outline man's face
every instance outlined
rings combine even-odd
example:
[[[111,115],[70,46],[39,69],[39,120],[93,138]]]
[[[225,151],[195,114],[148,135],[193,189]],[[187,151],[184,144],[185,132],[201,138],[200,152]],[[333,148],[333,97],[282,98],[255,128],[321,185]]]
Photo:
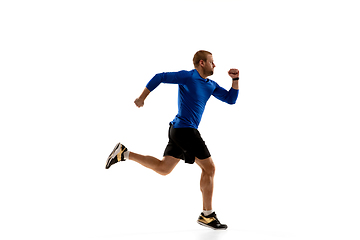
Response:
[[[209,76],[213,75],[215,66],[213,58],[213,56],[209,54],[207,57],[207,61],[205,62],[203,63],[205,63],[203,69],[204,69],[204,73]]]

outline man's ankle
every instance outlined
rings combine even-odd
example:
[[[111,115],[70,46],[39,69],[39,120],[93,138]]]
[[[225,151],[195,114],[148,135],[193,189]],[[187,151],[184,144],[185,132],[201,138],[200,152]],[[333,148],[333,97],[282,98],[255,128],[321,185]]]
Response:
[[[211,210],[203,210],[203,214],[206,216],[207,216],[213,213],[215,211]]]

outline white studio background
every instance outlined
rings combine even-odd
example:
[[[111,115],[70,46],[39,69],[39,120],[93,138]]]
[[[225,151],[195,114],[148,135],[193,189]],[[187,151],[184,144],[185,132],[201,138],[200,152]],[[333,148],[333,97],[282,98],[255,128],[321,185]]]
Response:
[[[197,166],[180,163],[169,176],[163,177],[130,161],[123,162],[105,171],[105,159],[119,140],[135,152],[161,157],[167,142],[168,123],[175,117],[177,108],[177,85],[160,85],[146,100],[144,108],[138,109],[133,103],[150,79],[158,72],[192,70],[192,57],[197,50],[204,49],[212,52],[217,66],[211,78],[225,88],[231,88],[231,79],[226,75],[229,68],[240,68],[240,92],[237,105],[227,105],[213,98],[209,101],[199,128],[211,152],[217,168],[214,201],[214,207],[220,219],[229,225],[229,232],[263,234],[261,239],[273,239],[277,236],[302,239],[359,239],[360,211],[359,175],[360,97],[360,58],[359,7],[357,1],[278,1],[79,1],[5,1],[0,2],[0,98],[1,102],[0,201],[0,239],[38,238],[42,239],[125,239],[153,232],[174,231],[173,237],[193,239],[182,231],[203,229],[195,223],[202,206],[199,188],[200,170]],[[249,239],[258,239],[250,234]]]

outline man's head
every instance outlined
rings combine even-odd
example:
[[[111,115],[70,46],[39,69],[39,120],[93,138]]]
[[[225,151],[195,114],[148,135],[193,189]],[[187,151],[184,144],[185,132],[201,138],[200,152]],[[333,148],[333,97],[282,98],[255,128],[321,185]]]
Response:
[[[194,56],[193,61],[195,69],[197,69],[200,74],[204,78],[213,75],[214,71],[215,65],[213,61],[212,53],[209,52],[204,50],[199,50]]]

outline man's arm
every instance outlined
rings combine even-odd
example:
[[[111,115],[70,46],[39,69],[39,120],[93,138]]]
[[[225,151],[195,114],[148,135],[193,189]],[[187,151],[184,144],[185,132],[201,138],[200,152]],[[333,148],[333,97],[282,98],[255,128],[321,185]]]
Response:
[[[239,88],[238,80],[239,74],[239,70],[235,69],[230,69],[228,73],[231,78],[233,79],[232,84],[232,88],[228,91],[221,87],[217,85],[217,88],[214,90],[213,95],[214,96],[218,99],[229,104],[235,104],[236,101],[238,96]]]
[[[146,99],[146,97],[150,94],[150,90],[145,87],[145,88],[142,93],[134,102],[135,104],[138,108],[143,107],[145,99]]]
[[[168,72],[156,74],[148,83],[142,93],[134,102],[137,107],[143,107],[146,97],[161,83],[183,84],[185,83],[189,75],[189,71],[182,71],[178,72]]]

